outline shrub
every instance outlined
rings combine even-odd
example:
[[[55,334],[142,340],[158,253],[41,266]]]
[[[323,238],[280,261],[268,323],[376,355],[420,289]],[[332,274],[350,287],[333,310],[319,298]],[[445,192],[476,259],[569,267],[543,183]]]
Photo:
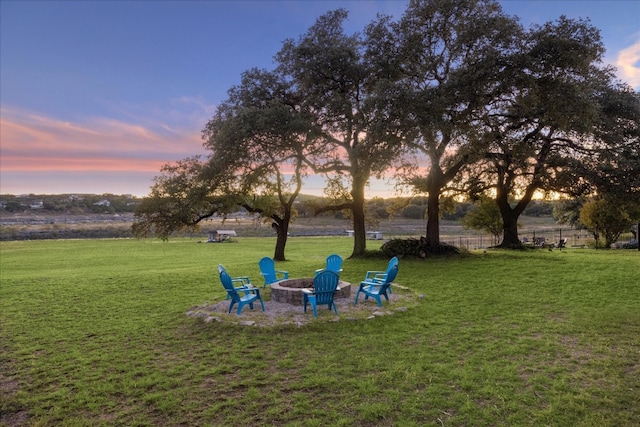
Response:
[[[453,246],[442,243],[438,245],[426,245],[424,238],[419,239],[411,238],[406,239],[394,239],[387,242],[381,247],[382,253],[388,257],[398,256],[399,258],[408,257],[426,258],[430,255],[456,255],[460,254],[459,249]]]
[[[414,256],[419,256],[420,241],[416,239],[412,238],[406,239],[393,239],[386,242],[382,245],[381,249],[384,254],[389,258],[395,256],[401,257]]]

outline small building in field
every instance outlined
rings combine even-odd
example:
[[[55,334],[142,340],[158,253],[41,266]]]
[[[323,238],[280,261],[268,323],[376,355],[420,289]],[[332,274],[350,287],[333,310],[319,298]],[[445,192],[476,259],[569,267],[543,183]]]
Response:
[[[378,231],[367,231],[366,234],[366,238],[368,239],[377,240],[381,240],[383,239],[382,232]],[[346,231],[348,237],[353,237],[354,235],[354,230],[345,230],[345,233]]]
[[[237,235],[234,230],[215,230],[209,232],[209,237],[207,241],[209,243],[216,243],[228,241],[230,237],[236,237]]]
[[[382,232],[378,231],[367,231],[366,234],[368,239],[378,240],[382,240],[383,239],[382,234]]]

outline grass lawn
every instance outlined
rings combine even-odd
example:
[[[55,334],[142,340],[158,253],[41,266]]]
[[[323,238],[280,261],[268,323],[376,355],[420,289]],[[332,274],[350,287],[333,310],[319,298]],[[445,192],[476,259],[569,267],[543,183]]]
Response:
[[[184,315],[191,306],[225,299],[215,266],[222,262],[232,275],[249,275],[254,283],[261,284],[257,260],[272,255],[275,238],[241,238],[238,243],[203,244],[194,239],[156,240],[59,240],[0,242],[0,425],[87,425],[282,426],[636,426],[640,424],[640,254],[636,251],[598,251],[583,249],[479,252],[453,259],[401,260],[397,283],[424,297],[406,311],[368,320],[335,319],[322,308],[318,319],[303,326],[255,327],[205,321]],[[348,257],[353,242],[348,238],[291,238],[286,251],[290,260],[276,266],[300,278],[323,266],[325,257],[332,252]],[[367,270],[384,270],[385,259],[344,260],[342,279],[357,284]]]

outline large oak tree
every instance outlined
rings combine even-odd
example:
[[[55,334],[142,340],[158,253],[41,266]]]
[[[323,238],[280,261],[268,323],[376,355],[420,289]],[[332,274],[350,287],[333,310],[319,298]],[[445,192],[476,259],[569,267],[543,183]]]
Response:
[[[482,156],[484,145],[477,135],[477,128],[488,104],[496,97],[496,90],[505,66],[503,59],[513,48],[513,44],[519,35],[519,28],[515,21],[503,13],[499,4],[491,0],[412,0],[407,10],[399,22],[387,24],[389,42],[381,48],[387,52],[386,56],[393,59],[383,64],[395,86],[395,115],[405,128],[410,149],[418,152],[428,159],[424,176],[411,168],[407,181],[420,191],[428,193],[426,240],[428,246],[436,246],[440,244],[439,229],[441,196],[449,184],[457,178],[464,167]]]
[[[584,186],[585,178],[576,172],[584,169],[585,161],[617,143],[609,137],[618,130],[601,124],[615,120],[622,111],[604,108],[607,98],[616,87],[612,68],[603,66],[601,62],[604,49],[598,30],[586,21],[561,18],[556,21],[532,27],[523,39],[518,52],[506,59],[510,66],[506,68],[501,81],[501,95],[490,104],[484,117],[484,137],[488,145],[485,163],[481,172],[494,191],[503,222],[503,247],[518,247],[520,243],[516,221],[537,192],[575,192]]]
[[[301,105],[299,95],[292,90],[292,86],[281,74],[254,69],[244,73],[240,85],[231,89],[227,100],[219,106],[213,118],[208,122],[204,131],[205,146],[211,153],[208,167],[215,173],[222,170],[234,177],[236,194],[241,206],[270,220],[277,236],[274,260],[285,260],[285,249],[290,224],[295,214],[294,203],[302,188],[303,180],[309,170],[308,164],[326,151],[326,143],[315,130],[312,118]]]
[[[150,196],[146,198],[136,212],[135,233],[142,236],[153,232],[163,238],[182,228],[195,226],[205,219],[217,214],[225,214],[241,207],[270,221],[277,235],[274,260],[285,260],[285,250],[290,224],[295,215],[293,205],[302,187],[302,183],[308,169],[306,163],[325,151],[323,140],[314,137],[312,122],[300,108],[298,99],[288,83],[277,73],[254,69],[242,74],[241,84],[230,89],[228,98],[218,106],[214,115],[203,130],[204,146],[210,153],[206,160],[196,157],[163,166],[163,175],[157,177]]]
[[[286,40],[282,49],[276,56],[279,70],[287,76],[301,100],[302,109],[313,116],[313,127],[330,146],[322,158],[316,158],[313,168],[315,172],[327,175],[333,184],[339,187],[343,179],[349,184],[344,202],[323,209],[349,210],[352,215],[354,234],[353,257],[363,254],[366,248],[365,211],[365,188],[372,176],[381,176],[394,161],[402,149],[397,130],[378,101],[383,91],[380,87],[380,76],[372,65],[376,60],[375,51],[367,52],[365,41],[360,34],[346,35],[342,25],[348,14],[343,8],[322,15],[307,32],[297,40]]]

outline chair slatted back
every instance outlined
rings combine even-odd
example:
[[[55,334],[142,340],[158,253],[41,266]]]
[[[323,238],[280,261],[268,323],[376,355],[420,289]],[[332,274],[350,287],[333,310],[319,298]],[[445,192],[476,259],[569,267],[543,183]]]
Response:
[[[233,301],[238,302],[240,301],[240,297],[236,290],[234,286],[231,278],[227,272],[223,269],[220,273],[220,279],[226,291]]]
[[[336,254],[333,254],[326,258],[326,270],[332,271],[338,273],[341,269],[343,261],[342,257]]]
[[[337,289],[339,282],[339,277],[337,273],[328,270],[324,270],[317,275],[314,279],[314,293],[316,297],[317,304],[328,304],[333,302],[334,294]]]
[[[390,285],[396,277],[398,272],[398,265],[396,264],[397,265],[393,265],[389,272],[388,270],[387,276],[385,282],[386,285]]]
[[[275,269],[275,264],[274,260],[268,257],[264,257],[259,260],[259,266],[261,273],[264,277],[266,285],[277,281]]]
[[[391,258],[388,264],[386,271],[387,274],[389,274],[394,266],[398,266],[399,262],[398,258],[395,256],[392,258]]]

